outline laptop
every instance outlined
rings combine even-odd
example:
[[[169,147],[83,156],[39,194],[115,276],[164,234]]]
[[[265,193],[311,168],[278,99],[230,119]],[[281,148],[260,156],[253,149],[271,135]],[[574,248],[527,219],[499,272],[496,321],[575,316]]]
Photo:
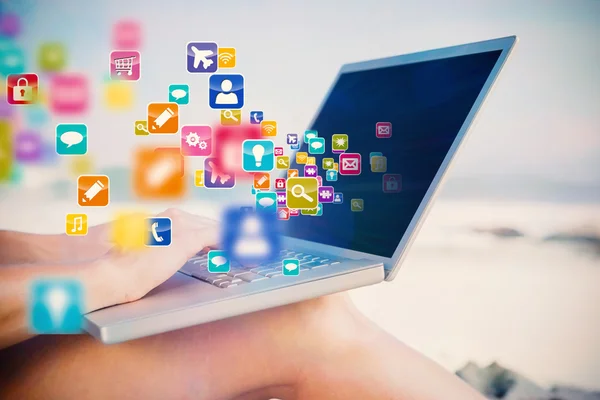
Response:
[[[319,216],[299,215],[280,222],[283,234],[281,259],[258,266],[237,266],[225,274],[208,273],[207,254],[199,253],[191,259],[172,277],[138,301],[94,311],[85,316],[85,330],[104,343],[117,343],[278,306],[394,279],[423,221],[444,176],[517,40],[515,36],[345,65],[344,64],[309,127],[325,140],[325,152],[315,156],[317,171],[325,186],[333,186],[333,201],[321,204]],[[299,259],[299,275],[291,276],[282,274],[282,259]],[[323,168],[323,159],[332,158],[338,165],[337,176]],[[304,171],[305,166],[292,161],[290,168]],[[340,139],[336,134],[347,134],[347,149]],[[307,152],[308,144],[301,139],[300,152]]]

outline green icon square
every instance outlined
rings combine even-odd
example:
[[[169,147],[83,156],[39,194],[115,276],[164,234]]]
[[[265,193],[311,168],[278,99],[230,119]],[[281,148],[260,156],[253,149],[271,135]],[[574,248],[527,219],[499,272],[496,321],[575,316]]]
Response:
[[[149,132],[147,126],[147,121],[145,120],[136,120],[134,126],[134,131],[135,135],[143,136],[148,135],[149,135]]]
[[[284,259],[282,262],[282,271],[283,275],[288,276],[295,276],[299,275],[300,269],[299,259]]]
[[[64,45],[58,42],[48,42],[40,45],[38,52],[38,63],[41,70],[47,72],[57,72],[63,70],[66,66],[67,51]]]
[[[322,161],[322,169],[326,170],[333,169],[334,167],[335,160],[332,158],[323,158]]]
[[[349,140],[347,134],[335,134],[333,135],[332,136],[332,150],[335,151],[347,151],[348,149],[348,144]]]
[[[221,250],[212,250],[208,252],[208,271],[211,273],[226,273],[230,271],[230,261],[228,256],[226,252]]]
[[[352,212],[362,212],[364,209],[364,200],[362,199],[352,199],[350,202]]]
[[[84,124],[60,124],[56,126],[56,152],[60,155],[83,155],[87,153],[88,143],[88,137],[87,126]]]

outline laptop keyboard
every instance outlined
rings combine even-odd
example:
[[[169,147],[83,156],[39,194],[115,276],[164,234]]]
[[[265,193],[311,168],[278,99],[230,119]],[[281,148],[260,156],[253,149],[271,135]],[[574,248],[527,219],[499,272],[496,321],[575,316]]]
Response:
[[[295,259],[299,260],[300,274],[305,271],[332,266],[341,263],[339,261],[313,255],[307,253],[297,252],[290,250],[282,250],[278,260],[260,265],[245,266],[232,261],[230,271],[226,273],[212,273],[208,271],[208,265],[207,253],[200,253],[196,256],[190,259],[179,271],[187,275],[211,284],[220,288],[226,288],[279,277],[283,276],[282,263],[284,259]]]

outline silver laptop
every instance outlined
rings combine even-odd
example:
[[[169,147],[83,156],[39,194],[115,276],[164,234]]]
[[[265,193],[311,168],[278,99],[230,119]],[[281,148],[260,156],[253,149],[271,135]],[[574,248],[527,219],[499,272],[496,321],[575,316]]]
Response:
[[[394,279],[423,220],[443,177],[517,40],[512,36],[487,41],[345,65],[341,69],[311,125],[325,141],[325,154],[318,155],[316,164],[325,185],[334,187],[335,202],[322,204],[322,216],[299,215],[280,222],[284,235],[281,259],[294,258],[300,260],[300,275],[291,276],[282,274],[282,260],[277,260],[258,266],[234,266],[228,274],[208,273],[207,255],[200,253],[185,264],[180,271],[139,301],[87,313],[85,329],[104,343],[116,343],[204,323]],[[323,158],[334,158],[339,170],[336,181],[321,168]],[[348,134],[348,147],[345,158],[338,154],[345,146],[337,141],[332,147],[332,134]],[[304,166],[292,164],[291,168],[302,170]],[[307,145],[298,150],[306,151]]]

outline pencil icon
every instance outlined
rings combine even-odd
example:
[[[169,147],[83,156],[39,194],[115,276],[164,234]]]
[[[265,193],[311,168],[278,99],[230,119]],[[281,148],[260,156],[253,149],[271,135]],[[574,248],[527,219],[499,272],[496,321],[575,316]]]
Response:
[[[104,186],[100,180],[97,180],[84,194],[81,200],[83,204],[84,203],[88,202],[86,201],[91,201],[103,188],[104,190]]]
[[[108,177],[104,176],[80,176],[78,181],[79,203],[80,205],[91,206],[104,206],[108,205]]]

